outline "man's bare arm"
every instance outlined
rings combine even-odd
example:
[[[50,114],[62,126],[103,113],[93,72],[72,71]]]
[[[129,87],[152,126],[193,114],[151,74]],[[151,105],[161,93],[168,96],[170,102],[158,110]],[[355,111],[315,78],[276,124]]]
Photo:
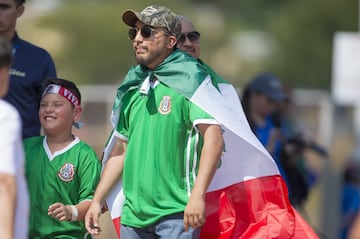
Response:
[[[87,231],[93,235],[100,235],[101,229],[99,226],[99,219],[101,212],[101,207],[104,202],[106,197],[110,191],[113,186],[120,180],[122,173],[125,155],[126,153],[126,142],[118,139],[111,153],[103,171],[98,185],[94,194],[93,200],[87,213],[85,217],[85,224]]]
[[[15,218],[16,198],[16,180],[15,176],[8,174],[4,173],[0,173],[0,205],[3,207],[0,211],[0,226],[1,238],[8,239],[14,239],[14,222]]]
[[[185,209],[184,216],[184,225],[186,231],[189,226],[196,228],[202,226],[205,222],[205,196],[209,185],[214,175],[220,159],[223,149],[224,142],[221,127],[217,125],[200,124],[198,127],[200,132],[204,138],[204,144],[202,149],[198,174],[188,203]]]

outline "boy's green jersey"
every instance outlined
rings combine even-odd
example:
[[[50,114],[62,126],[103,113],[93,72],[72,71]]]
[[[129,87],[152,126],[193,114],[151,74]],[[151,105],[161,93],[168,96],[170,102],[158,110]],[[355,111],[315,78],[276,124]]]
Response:
[[[29,238],[91,238],[90,235],[86,237],[86,230],[83,222],[78,221],[70,222],[66,221],[62,222],[49,216],[48,211],[49,206],[56,202],[60,202],[66,205],[74,205],[85,200],[92,200],[94,192],[100,177],[101,165],[94,151],[90,146],[76,138],[72,143],[62,150],[56,152],[53,156],[49,149],[44,136],[30,137],[24,141],[24,145],[26,164],[26,175],[30,200],[30,225]]]

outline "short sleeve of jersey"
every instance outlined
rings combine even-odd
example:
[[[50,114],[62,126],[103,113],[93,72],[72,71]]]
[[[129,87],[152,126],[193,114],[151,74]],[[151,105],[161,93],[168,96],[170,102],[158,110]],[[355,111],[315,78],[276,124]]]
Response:
[[[119,135],[118,134],[119,137],[124,139],[128,139],[129,135],[129,118],[131,103],[132,96],[137,92],[135,91],[131,91],[133,92],[130,92],[123,97],[121,111],[120,110],[119,121],[116,130],[116,131]]]
[[[78,177],[80,180],[78,195],[79,195],[78,204],[82,201],[92,199],[97,185],[99,181],[100,177],[101,164],[95,152],[91,147],[84,143],[81,147],[80,151],[83,153],[78,170]]]
[[[193,124],[194,125],[201,124],[199,123],[212,124],[218,124],[218,122],[210,115],[198,106],[190,102],[189,112],[190,120]]]

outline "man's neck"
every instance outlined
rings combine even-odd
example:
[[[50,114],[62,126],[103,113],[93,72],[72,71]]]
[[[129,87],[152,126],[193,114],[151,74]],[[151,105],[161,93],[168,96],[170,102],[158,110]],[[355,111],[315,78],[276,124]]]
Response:
[[[16,31],[14,30],[10,31],[9,31],[3,34],[7,40],[12,41],[16,33]]]

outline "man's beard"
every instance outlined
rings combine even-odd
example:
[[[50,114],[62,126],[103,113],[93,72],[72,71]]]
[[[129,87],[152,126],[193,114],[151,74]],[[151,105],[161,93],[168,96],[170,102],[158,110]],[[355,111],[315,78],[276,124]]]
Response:
[[[158,58],[162,56],[162,49],[160,48],[155,51],[148,52],[148,54],[146,55],[136,55],[135,53],[135,59],[137,63],[144,66],[148,66],[155,62]],[[148,48],[145,49],[148,50]]]

